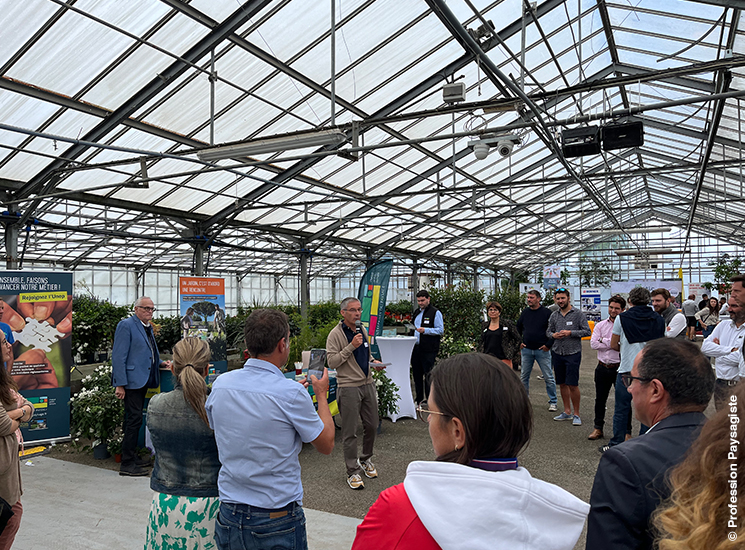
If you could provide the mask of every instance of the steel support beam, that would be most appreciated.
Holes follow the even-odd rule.
[[[136,111],[161,92],[189,69],[191,65],[204,57],[217,45],[242,26],[268,4],[270,0],[248,0],[229,16],[211,32],[191,48],[182,56],[182,60],[175,61],[90,131],[81,140],[95,142],[102,139]],[[60,156],[67,160],[58,159],[48,165],[18,191],[19,198],[25,198],[38,192],[46,184],[56,171],[64,167],[69,160],[74,160],[86,151],[87,147],[80,145],[73,145]],[[25,217],[29,217],[38,204],[34,202],[26,211]]]

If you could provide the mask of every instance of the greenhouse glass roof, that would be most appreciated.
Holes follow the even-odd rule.
[[[208,271],[228,273],[284,273],[296,270],[300,255],[312,255],[314,272],[339,276],[371,260],[390,256],[409,262],[527,270],[583,251],[608,250],[608,242],[642,250],[648,243],[645,232],[670,225],[682,253],[697,235],[738,246],[743,244],[744,203],[741,104],[745,97],[745,0],[569,0],[565,1],[395,0],[268,1],[182,0],[0,0],[0,196],[5,204],[6,239],[20,233],[17,250],[6,244],[6,253],[71,269],[81,265],[115,265],[135,268],[190,269],[198,255]],[[562,146],[565,130],[641,121],[644,141],[578,157],[569,156]],[[278,137],[315,136],[324,130],[336,130],[342,142],[227,155],[221,160],[201,160],[198,151]],[[442,87],[452,82],[465,84],[465,101],[444,102]],[[471,142],[492,138],[487,158],[477,159]],[[494,145],[505,140],[514,148],[504,157]]]

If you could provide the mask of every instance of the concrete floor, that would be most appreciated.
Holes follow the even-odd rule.
[[[142,548],[152,494],[148,478],[121,478],[116,472],[44,457],[30,459],[33,465],[22,465],[24,515],[14,549],[21,550],[84,548],[120,550]],[[380,474],[378,479],[367,481],[364,491],[352,491],[346,484],[341,439],[337,431],[336,446],[331,456],[323,456],[307,444],[300,455],[310,549],[347,549],[351,547],[356,527],[382,490],[404,480],[407,465],[414,460],[432,460],[434,455],[426,424],[414,419],[402,419],[395,423],[383,420],[383,432],[376,441],[374,461]],[[585,340],[580,375],[582,427],[574,427],[568,422],[553,422],[554,413],[547,412],[548,403],[543,382],[536,379],[539,369],[533,368],[530,397],[534,410],[534,430],[531,442],[519,458],[520,464],[528,469],[534,477],[556,484],[588,502],[600,455],[597,447],[609,440],[587,441],[587,435],[593,430],[594,385],[593,376],[597,356]],[[606,413],[606,434],[610,435],[614,401],[612,391]],[[576,546],[576,550],[584,550],[584,533]],[[638,434],[638,421],[634,420],[634,433]],[[707,416],[714,411],[711,404]]]
[[[24,492],[22,499],[24,510],[21,526],[13,546],[13,550],[66,550],[75,549],[98,550],[141,550],[144,546],[147,520],[153,493],[149,487],[149,478],[123,478],[113,471],[45,457],[37,457],[22,465]],[[305,508],[310,549],[348,550],[351,546],[359,520]]]

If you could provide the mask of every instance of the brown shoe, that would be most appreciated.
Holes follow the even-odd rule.
[[[625,439],[625,441],[627,441],[631,439],[632,439],[633,436],[630,434],[626,434]]]
[[[592,432],[588,437],[588,440],[596,440],[600,439],[604,437],[603,434],[602,430],[595,428]]]

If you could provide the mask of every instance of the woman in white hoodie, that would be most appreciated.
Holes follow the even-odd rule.
[[[441,362],[430,374],[431,388],[427,409],[418,409],[427,422],[437,460],[432,462],[418,461],[409,464],[405,481],[382,492],[358,528],[353,550],[380,549],[452,550],[456,549],[571,550],[580,536],[589,508],[587,504],[557,486],[532,478],[527,470],[517,465],[517,456],[529,442],[532,428],[532,409],[526,393],[518,377],[501,361],[488,355],[472,353],[453,356]]]

